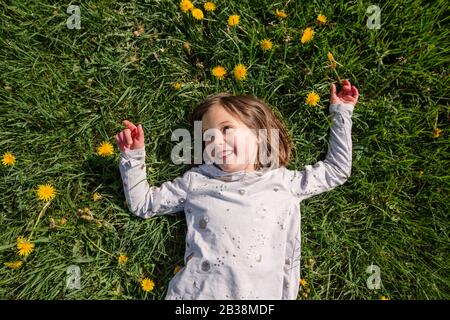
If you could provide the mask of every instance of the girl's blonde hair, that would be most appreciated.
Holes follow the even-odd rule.
[[[258,98],[252,95],[235,95],[225,92],[209,95],[205,100],[196,107],[190,115],[189,120],[192,124],[196,121],[201,121],[204,114],[214,105],[220,105],[228,112],[236,117],[250,129],[255,129],[257,133],[259,129],[267,129],[267,139],[266,143],[269,160],[263,167],[259,157],[259,151],[255,167],[256,171],[266,167],[274,167],[286,166],[289,164],[291,152],[291,141],[287,131],[281,120],[273,111],[270,105]],[[278,152],[274,152],[272,149],[271,129],[277,129],[279,134],[278,139]],[[205,147],[205,144],[202,138],[202,154]],[[278,154],[278,161],[272,158]]]

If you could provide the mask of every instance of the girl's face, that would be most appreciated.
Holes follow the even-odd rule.
[[[202,116],[202,124],[203,138],[205,142],[205,152],[208,158],[212,161],[224,171],[231,172],[244,170],[249,171],[254,171],[255,167],[259,141],[254,130],[249,129],[246,125],[229,113],[221,105],[214,105]]]

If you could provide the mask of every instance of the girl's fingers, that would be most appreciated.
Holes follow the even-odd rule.
[[[126,141],[128,145],[132,145],[133,144],[133,140],[131,136],[131,130],[129,129],[125,129],[123,130]]]
[[[332,96],[336,96],[336,87],[334,83],[332,83],[331,88],[331,94]]]
[[[136,126],[131,122],[127,120],[124,120],[123,123],[126,127],[132,131],[136,129]]]
[[[343,90],[342,90],[345,95],[350,95],[352,94],[351,87],[350,85],[344,85],[343,88]]]
[[[143,141],[144,139],[144,132],[141,124],[139,124],[137,128],[136,140],[137,138],[139,141]]]
[[[116,140],[118,144],[120,149],[123,150],[125,150],[125,145],[122,140],[119,133],[118,135],[117,133],[116,138]]]
[[[353,96],[353,98],[354,96],[357,100],[359,96],[359,93],[356,87],[354,86],[351,87],[351,88]]]
[[[123,145],[123,146],[128,148],[129,146],[126,140],[124,133],[124,131],[123,131],[119,133],[119,138],[120,138]]]

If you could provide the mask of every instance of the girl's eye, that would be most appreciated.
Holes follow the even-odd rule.
[[[226,133],[227,130],[231,130],[234,128],[230,126],[224,126],[223,128]]]

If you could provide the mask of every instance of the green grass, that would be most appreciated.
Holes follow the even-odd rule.
[[[181,175],[187,168],[170,162],[170,134],[175,128],[190,127],[186,116],[209,94],[221,91],[254,94],[270,103],[283,118],[293,138],[293,157],[289,168],[299,168],[325,158],[330,125],[327,120],[329,89],[336,76],[328,66],[326,53],[332,51],[338,63],[337,72],[342,79],[347,78],[358,87],[361,95],[353,117],[353,160],[352,175],[345,185],[302,202],[302,276],[310,286],[309,299],[378,299],[383,295],[396,299],[450,299],[449,230],[449,49],[449,13],[446,1],[390,0],[380,2],[382,28],[370,30],[366,26],[368,1],[290,1],[285,2],[259,1],[217,1],[218,9],[201,22],[196,22],[178,8],[178,1],[148,1],[139,3],[100,1],[81,2],[81,30],[66,28],[67,4],[62,5],[57,1],[11,1],[0,2],[0,153],[12,152],[18,159],[14,167],[0,166],[0,299],[163,299],[176,264],[182,265],[186,226],[183,216],[163,216],[143,221],[131,215],[126,208],[118,166],[118,148],[112,158],[100,158],[94,152],[103,139],[114,144],[114,135],[121,130],[123,118],[143,124],[146,135],[148,180],[156,185]],[[34,232],[35,248],[19,270],[9,270],[2,263],[18,259],[14,245],[17,236],[29,234],[43,205],[33,191],[37,185],[49,182],[54,185],[58,193]],[[230,71],[237,62],[249,66],[249,77],[240,84],[230,77],[221,82],[211,78],[210,69],[219,63]],[[66,290],[66,268],[73,264],[81,267],[81,290]],[[372,264],[380,266],[382,285],[380,291],[366,288],[367,267]],[[109,222],[109,226],[97,227],[95,223],[78,219],[77,210],[89,206],[96,218]],[[233,12],[241,16],[240,29],[226,33],[226,19]],[[319,108],[307,107],[303,101],[311,89],[321,95]],[[302,45],[299,40],[302,28],[313,26],[316,33],[312,42]],[[144,276],[154,279],[156,286],[150,294],[140,290],[139,279]],[[271,53],[262,53],[257,44],[264,37],[271,38],[275,46]],[[329,24],[319,27],[314,20],[320,11],[328,17]],[[50,229],[51,217],[68,219],[64,226]],[[117,265],[117,254],[124,251],[130,258],[124,267]],[[282,23],[273,13],[276,8],[285,10],[290,16]],[[104,195],[102,201],[92,202],[94,190]],[[171,87],[176,80],[185,84],[178,92]],[[142,24],[145,30],[138,38],[132,34]],[[185,41],[192,47],[190,56],[181,47]],[[432,138],[434,127],[443,129],[440,137]],[[129,60],[134,53],[138,61]]]

